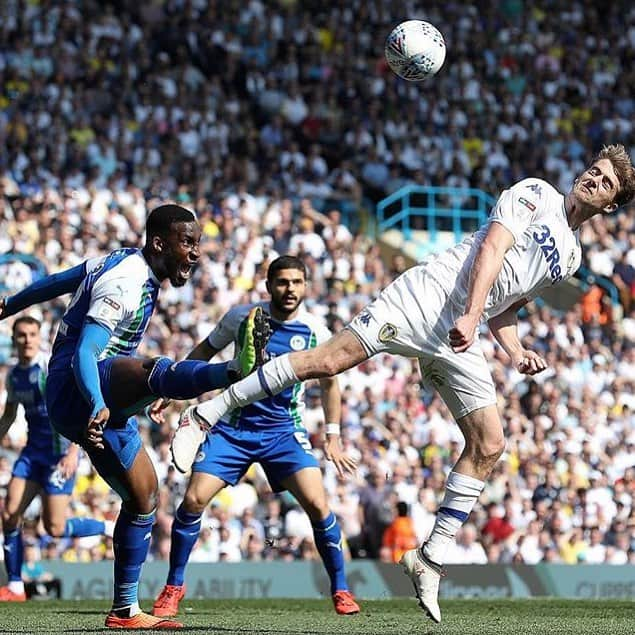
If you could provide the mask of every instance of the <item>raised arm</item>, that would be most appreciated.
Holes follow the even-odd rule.
[[[47,276],[30,285],[15,295],[0,300],[0,320],[17,313],[30,306],[47,301],[68,293],[74,293],[82,282],[86,274],[86,265],[83,263],[64,271]]]
[[[463,316],[457,319],[453,327],[449,332],[449,342],[454,351],[458,353],[467,350],[474,341],[476,331],[484,310],[488,294],[501,269],[506,252],[514,245],[514,236],[505,226],[497,222],[491,222],[486,235],[479,247],[473,263],[470,275],[467,300]]]
[[[512,305],[502,313],[490,319],[488,323],[491,332],[503,349],[510,357],[514,366],[519,372],[531,375],[541,372],[546,369],[547,365],[545,360],[535,352],[524,348],[518,335],[518,310],[528,303],[528,299],[523,299]]]

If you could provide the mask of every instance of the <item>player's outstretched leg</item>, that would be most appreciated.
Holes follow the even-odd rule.
[[[265,312],[259,305],[251,309],[241,328],[239,335],[240,350],[237,358],[242,377],[246,377],[265,362],[265,349],[271,335],[271,328]],[[189,471],[196,455],[199,446],[203,442],[210,427],[201,417],[197,416],[196,407],[192,406],[183,411],[179,420],[178,437],[171,445],[173,461],[178,470],[184,473]]]
[[[312,349],[276,357],[258,368],[256,372],[236,383],[219,395],[210,400],[186,409],[183,413],[171,444],[171,449],[173,460],[178,469],[183,472],[189,471],[197,453],[199,447],[207,432],[226,414],[236,408],[243,407],[261,399],[272,396],[301,381],[332,376],[344,371],[368,359],[369,355],[355,335],[350,331],[345,329],[326,342]]]

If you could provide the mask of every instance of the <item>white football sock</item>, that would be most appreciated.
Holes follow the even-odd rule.
[[[25,593],[24,582],[22,581],[9,581],[8,583],[8,587],[10,591],[17,594],[21,594]]]
[[[428,540],[423,547],[423,554],[436,564],[443,564],[448,547],[454,539],[458,530],[467,520],[472,509],[484,487],[485,482],[472,477],[452,471],[447,478],[445,496],[438,510],[433,530]]]
[[[290,362],[289,353],[272,359],[245,378],[235,383],[222,393],[214,398],[198,405],[196,409],[196,414],[213,425],[226,414],[231,411],[276,394],[299,381]]]

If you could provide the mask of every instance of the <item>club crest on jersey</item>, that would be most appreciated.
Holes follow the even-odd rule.
[[[542,190],[541,186],[537,183],[525,186],[532,191],[538,198],[541,198]]]
[[[545,257],[548,266],[552,284],[556,284],[562,280],[562,269],[560,263],[561,259],[559,251],[556,246],[554,237],[551,234],[550,228],[544,224],[540,226],[541,231],[540,233],[537,231],[533,233],[533,238],[540,247],[542,252]]]
[[[306,349],[306,340],[303,336],[299,335],[295,335],[290,338],[289,344],[292,350],[297,351]]]
[[[397,327],[389,323],[385,323],[380,329],[378,335],[378,340],[383,343],[390,342],[388,341],[394,340],[397,335],[398,331]]]
[[[29,381],[32,385],[33,384],[38,382],[39,374],[39,370],[35,369],[30,372],[29,377]]]

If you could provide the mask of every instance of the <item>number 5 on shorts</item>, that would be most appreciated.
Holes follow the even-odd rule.
[[[298,432],[294,432],[294,437],[300,446],[304,449],[306,453],[312,454],[312,446],[310,440],[306,437],[306,432],[300,431],[296,431]]]

